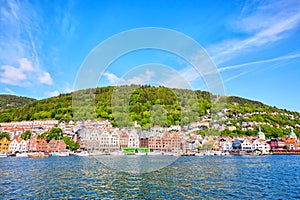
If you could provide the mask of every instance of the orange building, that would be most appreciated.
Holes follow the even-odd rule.
[[[0,152],[4,151],[4,152],[8,153],[9,151],[10,141],[5,137],[3,137],[0,141]]]

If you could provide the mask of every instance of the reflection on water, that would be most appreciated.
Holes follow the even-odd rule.
[[[176,156],[165,156],[161,155],[153,156],[147,156],[131,155],[129,156],[94,156],[95,160],[96,159],[107,167],[112,168],[110,169],[131,173],[145,173],[154,171],[159,170],[165,167],[170,165],[180,157]]]
[[[249,157],[245,156],[211,157],[181,157],[169,166],[157,171],[142,174],[121,172],[110,168],[104,165],[99,160],[92,157],[53,157],[41,159],[19,158],[4,158],[0,159],[0,199],[9,199],[40,198],[44,199],[55,198],[112,198],[116,199],[125,198],[139,199],[166,198],[180,199],[191,198],[208,198],[212,199],[229,198],[265,198],[277,199],[300,198],[299,192],[300,186],[300,156],[290,156],[275,156]],[[119,160],[119,164],[115,159],[114,165],[118,168],[124,164],[125,160]],[[142,163],[142,157],[137,157],[135,163]]]

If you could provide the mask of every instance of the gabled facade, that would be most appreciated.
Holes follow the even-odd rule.
[[[9,151],[10,152],[15,152],[19,151],[20,148],[19,145],[18,137],[16,137],[10,142]]]
[[[228,151],[226,152],[231,151],[232,151],[232,144],[231,140],[228,139],[223,143],[222,148],[223,146],[223,151]]]
[[[0,152],[4,151],[4,152],[8,153],[9,151],[10,141],[5,137],[3,137],[0,141]]]
[[[128,147],[133,147],[138,148],[139,146],[139,136],[136,131],[137,130],[132,130],[127,134],[129,135],[128,140]]]
[[[252,150],[252,141],[248,139],[245,139],[241,145],[241,150],[245,152],[251,152]]]

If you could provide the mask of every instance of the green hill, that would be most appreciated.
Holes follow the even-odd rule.
[[[50,98],[37,101],[32,100],[20,107],[7,109],[0,112],[0,122],[28,120],[47,119],[67,120],[90,119],[110,119],[115,126],[125,126],[132,125],[135,120],[144,128],[148,128],[153,125],[163,125],[167,126],[175,124],[186,125],[191,122],[195,121],[199,121],[199,117],[211,114],[216,114],[226,107],[230,109],[225,115],[230,116],[237,113],[267,112],[263,115],[252,115],[247,119],[237,118],[236,121],[246,121],[255,120],[268,122],[273,124],[277,123],[281,125],[291,125],[300,124],[299,118],[300,114],[296,112],[292,112],[269,106],[259,102],[237,97],[226,97],[218,98],[208,92],[202,91],[195,91],[184,89],[171,89],[163,87],[145,86],[133,86],[103,87],[99,88],[82,90],[67,94],[62,94],[57,97]],[[276,112],[289,114],[293,114],[296,118],[292,119],[283,115],[271,115],[272,112]],[[91,97],[94,97],[95,106],[88,106],[93,104]],[[225,103],[221,104],[219,100],[216,104],[216,99],[220,99]],[[76,105],[73,110],[72,105]]]
[[[35,101],[36,101],[36,99],[25,97],[18,96],[12,95],[8,95],[0,94],[0,110],[6,110],[4,109],[19,107],[32,102]]]

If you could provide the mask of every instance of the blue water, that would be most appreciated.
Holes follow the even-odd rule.
[[[246,156],[229,156],[221,157],[215,156],[209,157],[181,157],[169,166],[159,170],[147,173],[138,174],[122,172],[108,168],[93,157],[60,157],[38,158],[34,159],[28,158],[20,158],[12,157],[0,159],[0,199],[49,199],[53,198],[66,199],[79,199],[83,198],[98,199],[163,199],[167,198],[176,199],[191,199],[195,198],[208,199],[291,199],[300,198],[300,155],[273,155],[271,156],[260,156],[256,157]]]

